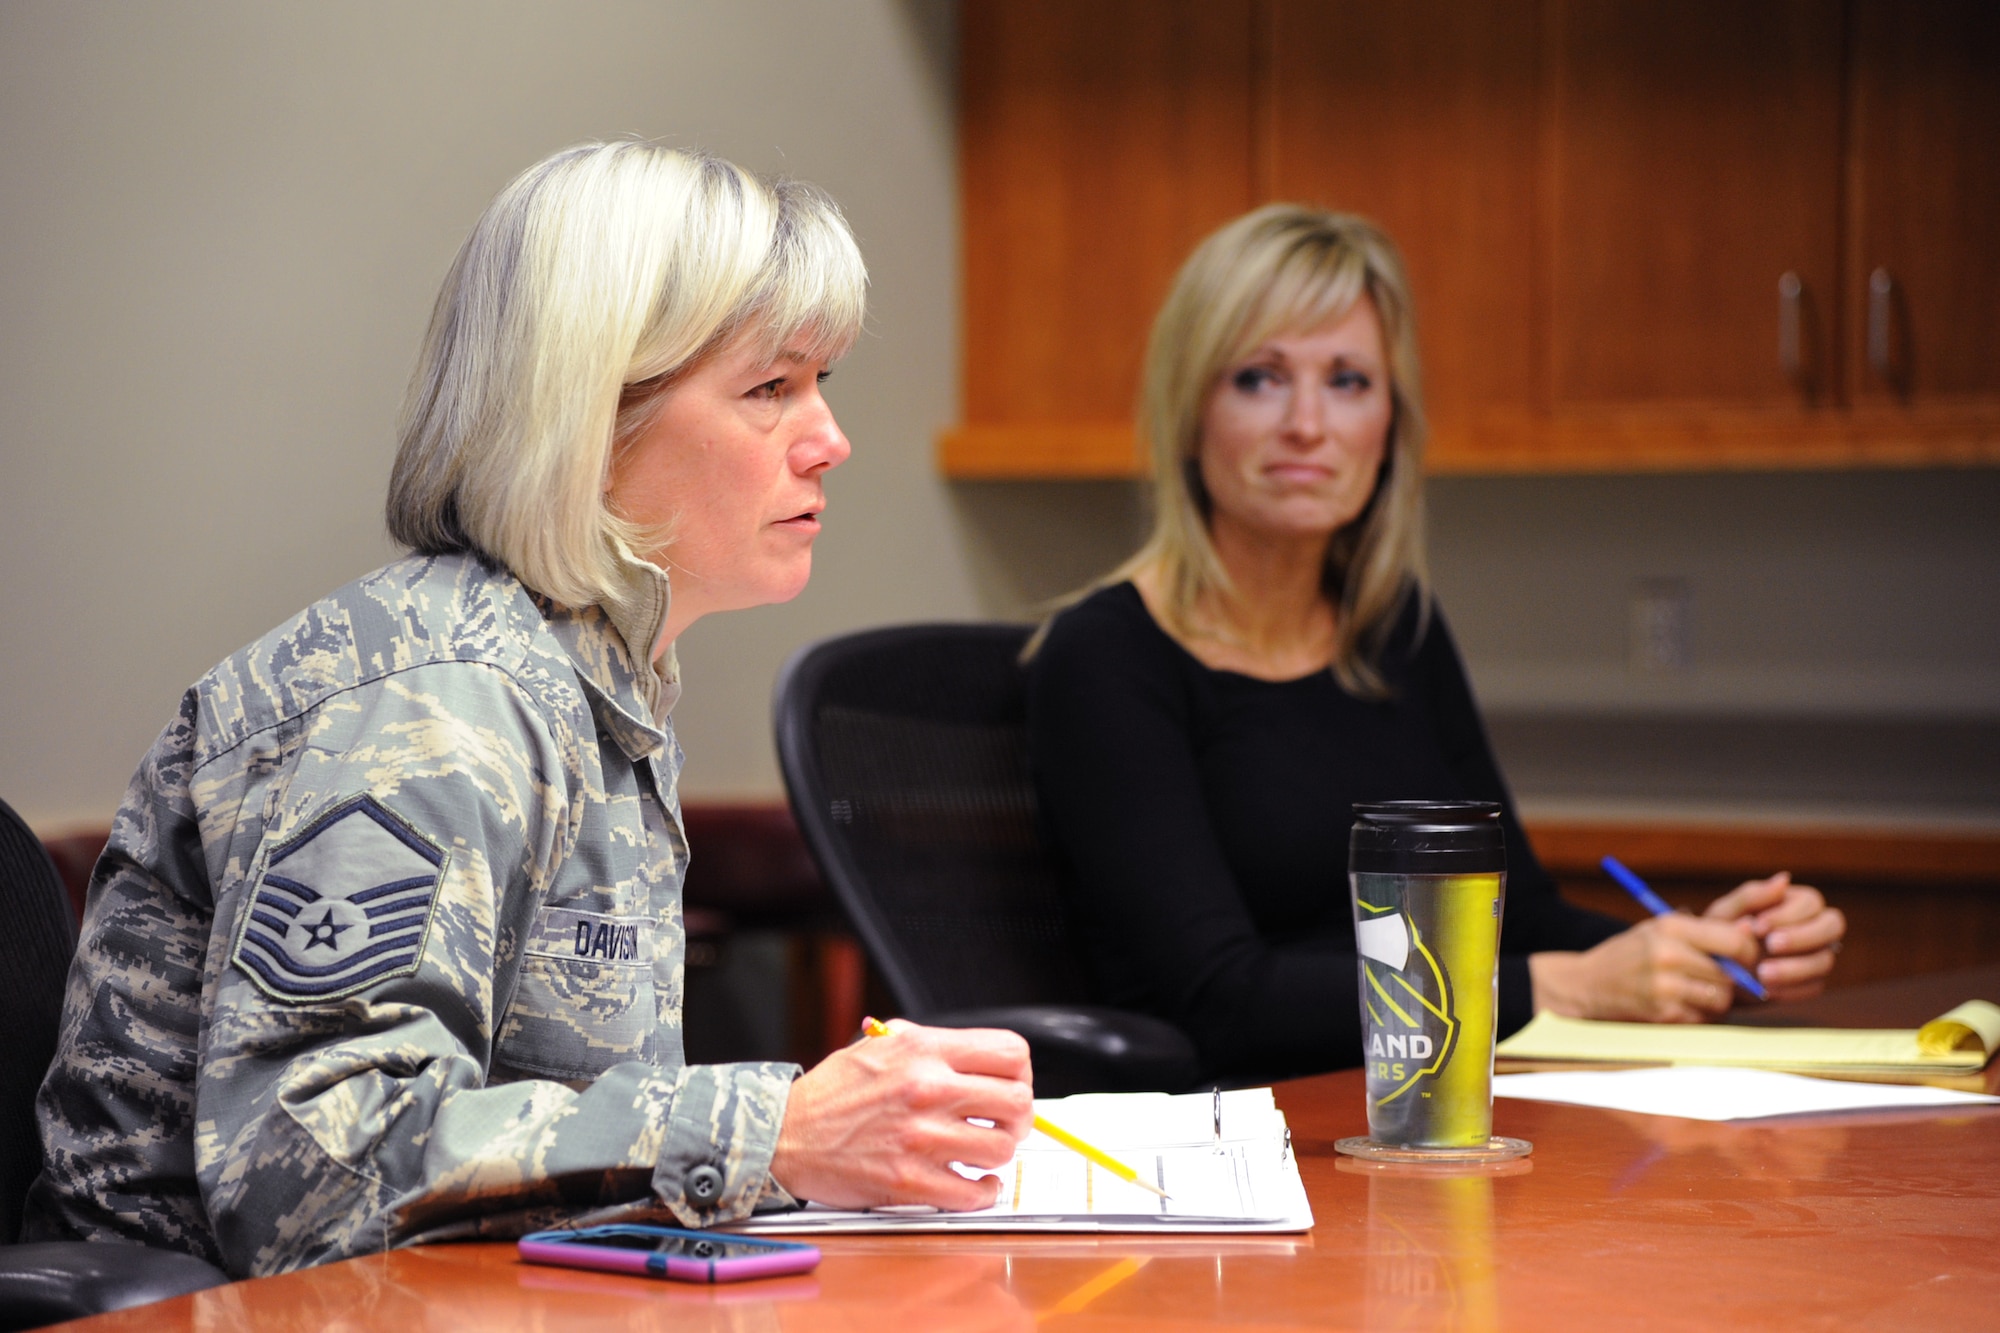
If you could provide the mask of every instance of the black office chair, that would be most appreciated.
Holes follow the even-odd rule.
[[[1200,1075],[1195,1049],[1181,1031],[1152,1016],[1093,1005],[1060,899],[1057,868],[1040,826],[1027,757],[1022,673],[1017,660],[1030,629],[1013,625],[945,624],[888,628],[833,638],[802,650],[784,667],[775,692],[779,759],[798,826],[899,1007],[913,1020],[940,1026],[1009,1028],[1028,1038],[1041,1097],[1088,1091],[1184,1090]]]
[[[0,801],[0,966],[0,1020],[7,1025],[7,1040],[0,1043],[0,1330],[25,1329],[143,1304],[223,1284],[227,1275],[194,1256],[123,1243],[74,1241],[11,1244],[20,1233],[25,1194],[41,1168],[40,1141],[35,1127],[34,1098],[55,1050],[68,966],[75,948],[77,925],[57,871],[36,836],[11,808]]]

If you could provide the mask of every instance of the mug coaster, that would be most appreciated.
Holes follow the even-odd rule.
[[[1478,1164],[1508,1161],[1526,1156],[1533,1151],[1532,1142],[1522,1139],[1497,1136],[1490,1137],[1484,1146],[1452,1147],[1412,1147],[1384,1144],[1364,1136],[1341,1138],[1334,1145],[1337,1152],[1368,1161],[1433,1165]]]

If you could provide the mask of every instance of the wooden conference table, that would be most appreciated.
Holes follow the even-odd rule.
[[[510,1244],[434,1246],[230,1286],[69,1326],[89,1330],[394,1330],[816,1330],[1176,1330],[1237,1323],[1282,1328],[1503,1329],[1952,1329],[2000,1326],[2000,1106],[1953,1113],[1863,1114],[1771,1124],[1716,1124],[1500,1099],[1495,1129],[1535,1141],[1533,1156],[1480,1175],[1369,1167],[1334,1154],[1335,1139],[1366,1130],[1359,1072],[1351,1070],[1279,1086],[1318,1225],[1307,1236],[1254,1238],[920,1237],[828,1239],[816,1274],[714,1289],[518,1264]],[[1998,966],[1919,983],[1885,983],[1823,997],[1827,1018],[1867,1011],[1879,1025],[1913,1025],[2000,979]]]

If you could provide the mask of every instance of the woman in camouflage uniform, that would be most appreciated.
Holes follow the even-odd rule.
[[[55,1059],[38,1102],[46,1165],[31,1194],[27,1238],[123,1238],[194,1253],[240,1275],[276,1272],[396,1245],[655,1212],[701,1226],[806,1197],[848,1206],[898,1202],[983,1207],[998,1181],[966,1181],[948,1163],[1004,1164],[1031,1115],[1027,1048],[1014,1035],[912,1028],[837,1054],[805,1075],[785,1064],[685,1065],[681,1051],[684,839],[679,816],[674,641],[701,615],[789,599],[807,582],[826,472],[850,452],[818,385],[860,328],[866,273],[843,218],[823,194],[699,155],[628,142],[577,147],[536,164],[491,203],[446,278],[412,385],[388,501],[390,531],[414,553],[320,600],[197,681],[137,772],[95,875]]]

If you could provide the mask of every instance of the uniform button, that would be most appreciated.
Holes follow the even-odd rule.
[[[701,1165],[690,1171],[685,1182],[686,1191],[696,1200],[706,1202],[713,1200],[720,1194],[723,1186],[723,1175],[714,1165]]]

